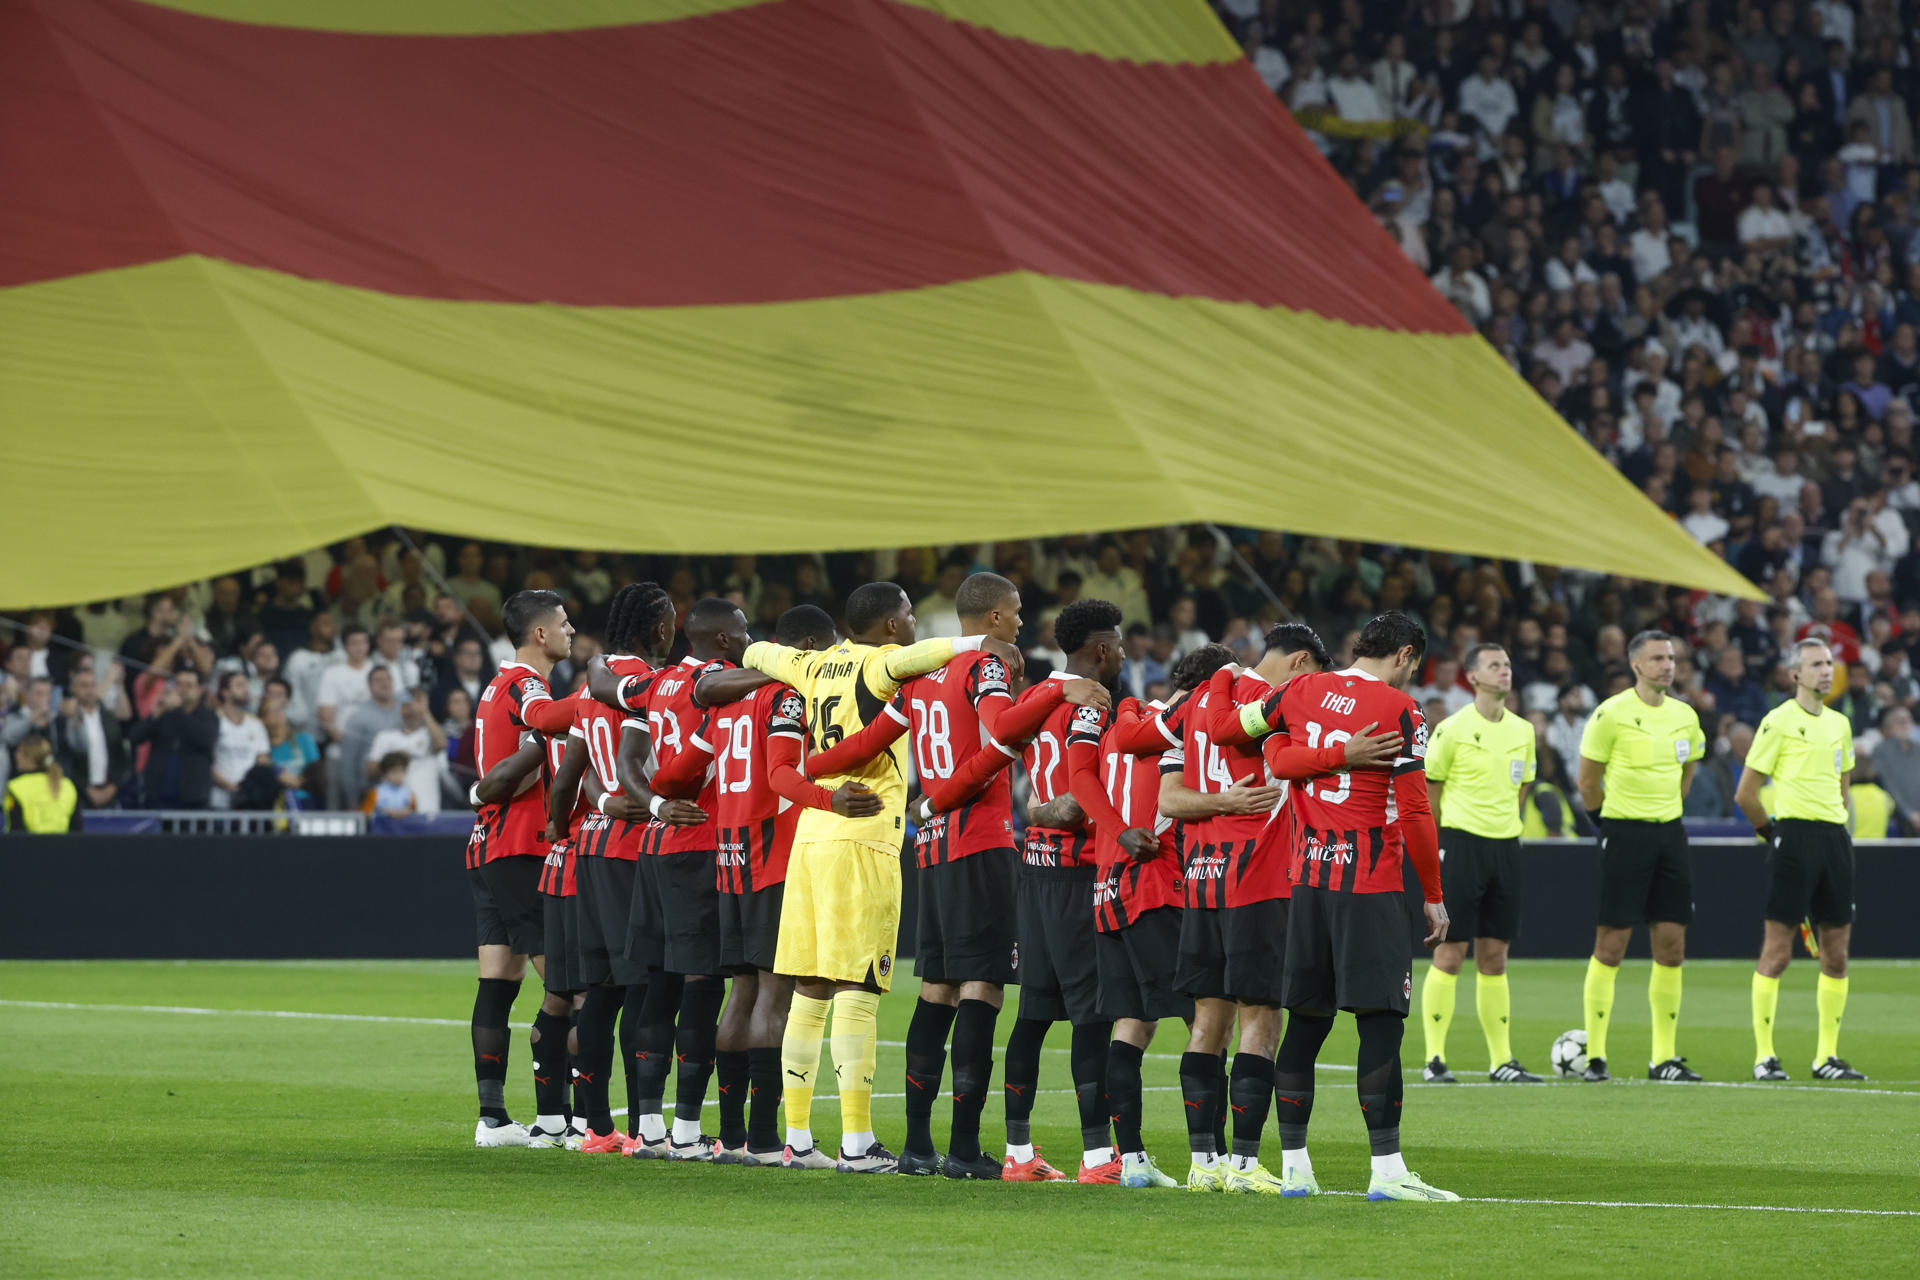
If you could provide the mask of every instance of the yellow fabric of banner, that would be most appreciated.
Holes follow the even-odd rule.
[[[1562,564],[1751,595],[1754,588],[1656,510],[1549,410],[1477,336],[1391,334],[1278,308],[1168,297],[1020,272],[920,290],[767,305],[643,309],[522,306],[395,297],[194,257],[0,291],[0,411],[9,425],[8,502],[0,505],[0,609],[59,604],[127,594],[232,570],[392,522],[515,542],[634,551],[779,552],[1048,535],[1197,520]]]
[[[572,30],[671,21],[757,5],[797,3],[801,0],[143,0],[150,4],[228,21],[345,33],[400,35],[480,35]],[[884,0],[933,11],[955,21],[1038,44],[1134,62],[1225,62],[1239,57],[1241,52],[1202,0],[1016,0]],[[851,14],[877,0],[838,0]]]

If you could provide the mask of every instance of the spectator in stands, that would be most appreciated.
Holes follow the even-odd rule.
[[[202,619],[202,625],[217,659],[239,656],[245,641],[259,630],[259,620],[243,602],[239,579],[229,575],[214,580],[212,584],[212,600]]]
[[[1840,599],[1858,603],[1868,599],[1868,576],[1875,573],[1890,574],[1911,545],[1908,529],[1899,512],[1888,506],[1885,490],[1871,482],[1868,494],[1849,503],[1836,528],[1825,534],[1820,562],[1832,568],[1832,586]]]
[[[179,671],[160,688],[154,714],[135,722],[126,737],[129,743],[148,747],[142,774],[142,807],[158,809],[198,810],[207,808],[212,787],[212,763],[219,736],[218,716],[213,708],[204,704],[199,671],[190,667]]]
[[[1847,108],[1847,119],[1851,125],[1864,125],[1867,133],[1866,139],[1874,149],[1879,163],[1884,166],[1901,166],[1911,163],[1915,158],[1911,120],[1907,106],[1894,92],[1892,69],[1883,67],[1874,70],[1868,82],[1868,89]]]
[[[397,693],[404,698],[419,686],[421,669],[419,654],[406,644],[406,630],[403,624],[391,617],[380,622],[375,633],[371,662],[390,671],[394,678]]]
[[[263,710],[261,717],[269,744],[269,751],[275,775],[291,808],[308,809],[313,808],[313,788],[309,773],[322,757],[311,734],[292,725],[283,705],[270,705]]]
[[[483,576],[484,556],[479,543],[469,542],[461,545],[455,560],[456,572],[447,582],[446,589],[459,604],[471,611],[476,601],[484,601],[496,616],[502,603],[500,588]]]
[[[325,668],[319,680],[314,701],[319,728],[326,739],[337,743],[342,738],[346,719],[353,707],[369,697],[369,676],[374,669],[370,655],[370,635],[364,627],[354,624],[347,626],[342,638],[342,660]]]
[[[268,595],[262,599],[256,611],[260,627],[281,654],[291,654],[307,643],[310,634],[309,622],[317,610],[306,585],[305,567],[299,559],[290,559],[279,563],[275,568],[274,582]]]
[[[74,829],[79,792],[56,758],[51,744],[46,737],[36,734],[22,740],[12,751],[14,769],[2,792],[4,821],[0,828],[34,834],[56,834]]]
[[[1513,88],[1500,74],[1498,58],[1491,50],[1479,53],[1474,74],[1461,83],[1457,103],[1461,115],[1476,125],[1486,140],[1496,140],[1505,135],[1509,124],[1518,113],[1519,107]]]
[[[31,736],[48,737],[53,731],[53,684],[48,678],[26,678],[19,700],[0,722],[0,744],[10,756],[22,741]]]
[[[1881,784],[1893,798],[1897,816],[1908,834],[1920,833],[1920,745],[1915,744],[1913,715],[1903,704],[1883,710],[1879,719],[1880,741],[1874,748],[1871,757],[1873,769]]]
[[[367,755],[370,770],[376,766],[383,774],[390,760],[397,756],[403,761],[403,780],[412,790],[414,798],[413,813],[438,813],[442,805],[442,783],[451,786],[451,772],[445,768],[447,737],[440,725],[431,718],[426,691],[417,689],[400,703],[400,725],[379,731],[370,742]]]
[[[213,809],[270,809],[278,794],[272,771],[271,745],[260,719],[250,712],[251,689],[246,675],[231,671],[220,679],[217,697],[219,713],[217,737],[212,764],[210,802]]]
[[[1759,723],[1770,709],[1764,687],[1748,673],[1744,654],[1739,647],[1729,644],[1715,655],[1712,673],[1705,680],[1705,690],[1713,695],[1715,708],[1737,722],[1751,726]],[[1730,800],[1732,794],[1730,790],[1725,793]]]
[[[330,807],[347,808],[364,790],[367,783],[367,766],[373,741],[383,730],[399,728],[402,724],[401,705],[397,697],[391,671],[368,664],[364,674],[364,695],[341,710],[339,724],[341,729],[336,762],[337,791],[330,797]],[[329,759],[335,759],[334,752],[329,751]]]
[[[932,592],[921,597],[914,607],[919,631],[929,637],[958,637],[961,633],[961,626],[955,601],[958,590],[970,571],[970,563],[964,558],[949,557],[942,565]]]
[[[80,788],[81,801],[86,808],[109,808],[115,804],[130,761],[120,718],[99,701],[99,681],[91,668],[73,672],[68,697],[62,700],[61,713],[51,726],[54,751],[67,776]]]
[[[376,771],[376,781],[366,792],[360,808],[371,816],[382,817],[410,817],[415,811],[416,793],[410,788],[407,778],[409,761],[405,752],[393,751],[368,767]]]
[[[318,727],[317,709],[321,681],[326,671],[343,660],[344,652],[337,638],[338,622],[330,612],[315,613],[309,621],[307,639],[304,646],[284,658],[283,669],[293,692],[288,714],[297,727],[312,730]]]

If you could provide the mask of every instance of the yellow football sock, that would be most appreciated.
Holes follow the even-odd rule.
[[[1823,972],[1819,977],[1817,988],[1817,1007],[1819,1027],[1815,1062],[1823,1062],[1829,1057],[1837,1057],[1840,1026],[1848,995],[1849,977],[1833,978]]]
[[[1458,974],[1445,973],[1435,965],[1430,965],[1423,982],[1421,1001],[1422,1020],[1425,1031],[1426,1057],[1430,1060],[1437,1057],[1444,1061],[1446,1040],[1455,1009]]]
[[[1756,1064],[1777,1056],[1774,1045],[1774,1024],[1779,996],[1780,978],[1763,975],[1756,971],[1752,977],[1751,998],[1753,1026],[1756,1048]]]
[[[1506,974],[1490,975],[1477,974],[1476,989],[1477,1010],[1490,1055],[1490,1066],[1495,1069],[1513,1059],[1510,1038],[1510,992]]]
[[[1607,1058],[1607,1038],[1619,967],[1606,965],[1596,958],[1590,958],[1584,986],[1585,1025],[1589,1058]]]
[[[810,1114],[829,1006],[828,1002],[796,993],[792,997],[782,1046],[783,1084],[783,1102],[788,1128],[810,1130]]]
[[[831,1046],[839,1088],[843,1134],[871,1133],[871,1102],[876,1062],[878,994],[864,991],[840,991],[835,994]]]
[[[1677,1022],[1681,1004],[1682,986],[1682,970],[1680,966],[1665,966],[1655,962],[1649,980],[1648,995],[1652,1016],[1652,1063],[1660,1063],[1676,1056]]]

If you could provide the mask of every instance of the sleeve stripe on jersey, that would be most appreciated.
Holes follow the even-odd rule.
[[[696,747],[711,754],[714,750],[711,745],[700,737],[698,733],[693,733],[688,735],[688,740]]]
[[[987,740],[988,744],[999,751],[1010,759],[1020,759],[1020,754],[1001,743],[996,739],[989,736]]]
[[[621,723],[621,729],[634,728],[644,733],[649,731],[649,725],[645,719],[635,717],[624,719]]]
[[[1163,714],[1156,714],[1153,723],[1158,730],[1171,746],[1176,748],[1182,745],[1181,738],[1170,730]]]
[[[768,738],[785,738],[800,739],[804,736],[799,732],[790,730],[769,730],[767,734]]]
[[[578,723],[569,728],[568,737],[575,738],[586,739],[586,734]]]
[[[886,713],[903,725],[911,726],[910,718],[890,702],[885,705]]]

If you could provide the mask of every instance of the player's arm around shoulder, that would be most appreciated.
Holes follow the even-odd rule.
[[[815,661],[823,651],[805,651],[766,641],[759,641],[748,645],[741,658],[742,666],[767,675],[804,691]]]

